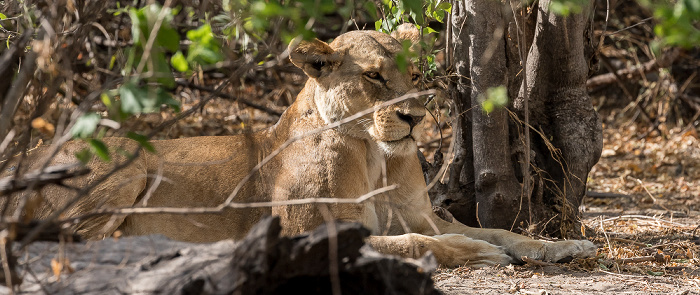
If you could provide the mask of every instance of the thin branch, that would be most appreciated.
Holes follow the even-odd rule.
[[[518,16],[515,7],[516,2],[511,2],[510,6],[515,20],[519,59],[520,58],[523,67],[522,71],[523,77],[521,85],[522,103],[523,120],[525,126],[530,126],[529,111],[529,97],[527,89],[528,56],[526,39],[525,38],[525,29],[526,21],[522,5],[520,5],[520,21],[518,21]],[[524,128],[524,137],[523,150],[525,159],[521,166],[523,177],[522,187],[518,213],[514,219],[511,228],[515,227],[519,215],[522,210],[522,203],[524,198],[527,198],[528,204],[528,211],[529,223],[533,225],[532,215],[531,176],[530,172],[531,154],[531,141],[529,128]]]
[[[355,199],[339,198],[309,198],[279,201],[242,203],[231,203],[224,208],[218,207],[196,207],[192,208],[174,207],[150,207],[146,208],[142,207],[135,208],[131,207],[121,208],[110,208],[94,210],[87,214],[75,217],[60,220],[59,223],[73,222],[95,216],[107,214],[119,215],[140,214],[206,214],[219,213],[226,208],[238,209],[261,208],[314,204],[360,204],[375,196],[398,188],[398,185],[392,185],[374,190]]]
[[[19,73],[3,102],[3,103],[0,115],[0,138],[5,138],[12,126],[14,115],[19,105],[21,99],[24,95],[24,93],[36,68],[36,62],[37,56],[35,52],[31,51],[25,57]]]
[[[332,292],[333,295],[341,295],[341,289],[339,273],[338,258],[338,233],[334,219],[334,218],[327,204],[319,204],[318,208],[327,225],[328,240],[329,273]]]
[[[631,198],[631,196],[626,194],[612,193],[608,192],[604,192],[586,191],[585,195],[590,198]]]
[[[12,259],[9,245],[7,244],[9,240],[7,236],[8,232],[7,230],[3,230],[0,234],[0,256],[2,263],[3,275],[5,280],[5,284],[11,293],[8,294],[14,294],[13,289],[13,279],[15,282],[19,281],[13,269],[12,270],[13,265],[10,264],[10,260]]]
[[[621,32],[625,31],[640,25],[644,24],[649,21],[653,19],[653,17],[649,17],[647,18],[646,18],[633,25],[629,26],[611,33],[603,34],[606,36],[614,35]],[[606,28],[607,26],[607,12],[606,14]],[[605,33],[605,31],[602,32]]]
[[[208,92],[215,96],[234,101],[239,102],[253,108],[278,116],[278,117],[282,115],[282,112],[275,110],[260,104],[255,103],[243,98],[238,98],[226,93],[221,92],[220,90],[216,89],[209,88],[204,86],[196,85],[187,81],[178,79],[176,83],[181,86],[202,91]]]
[[[631,263],[652,262],[664,262],[665,260],[663,255],[661,254],[657,254],[659,255],[649,256],[633,257],[627,258],[615,259],[615,262],[622,264],[627,263]]]
[[[599,75],[591,78],[586,81],[586,85],[589,90],[601,86],[613,83],[619,80],[620,77],[625,77],[629,79],[635,78],[636,76],[653,71],[660,67],[664,67],[670,65],[679,55],[679,50],[671,50],[664,54],[661,58],[648,61],[642,64],[623,69],[618,70],[614,72]]]
[[[152,29],[149,34],[149,38],[144,46],[144,50],[143,55],[139,64],[138,64],[136,72],[141,73],[149,60],[154,43],[162,24],[165,17],[169,12],[169,8],[173,0],[166,0],[161,9],[155,22]],[[155,68],[154,67],[150,67],[151,71]]]
[[[661,222],[680,227],[689,228],[693,228],[693,226],[674,222],[665,220],[657,217],[652,216],[640,215],[620,215],[622,216],[613,217],[601,220],[600,223],[610,222],[611,221],[623,219],[645,219],[657,221],[657,222]]]
[[[557,264],[538,260],[530,258],[526,256],[522,256],[521,259],[523,261],[529,264],[540,266],[553,266]]]
[[[78,164],[66,164],[62,165],[52,166],[42,170],[36,170],[26,174],[19,179],[15,179],[11,176],[0,179],[0,195],[8,194],[26,189],[33,185],[36,190],[48,184],[61,184],[64,180],[79,176],[88,174],[90,169],[83,167],[79,169],[74,169],[82,166]]]

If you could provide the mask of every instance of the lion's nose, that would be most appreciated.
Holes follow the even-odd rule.
[[[425,115],[422,115],[418,116],[409,114],[405,114],[397,110],[397,114],[398,118],[406,122],[410,125],[411,129],[414,127],[423,120],[424,116]]]

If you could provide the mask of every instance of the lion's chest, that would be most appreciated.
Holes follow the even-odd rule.
[[[385,179],[386,169],[386,163],[385,158],[383,154],[379,149],[375,142],[367,142],[366,162],[367,168],[367,179],[369,186],[369,191],[382,187],[386,185],[383,180]]]

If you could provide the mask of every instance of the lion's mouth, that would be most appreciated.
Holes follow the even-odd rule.
[[[397,140],[384,141],[387,143],[398,143],[406,140],[410,140],[415,141],[415,140],[411,134],[409,134]]]

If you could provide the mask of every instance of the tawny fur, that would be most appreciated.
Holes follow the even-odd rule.
[[[511,263],[523,256],[555,262],[566,257],[584,257],[596,254],[595,246],[588,241],[565,241],[553,243],[533,240],[504,230],[470,228],[458,222],[446,222],[433,214],[416,152],[415,132],[408,121],[418,121],[426,114],[419,99],[410,99],[381,109],[340,127],[303,138],[283,150],[248,181],[234,200],[238,203],[313,198],[333,198],[354,199],[382,186],[382,161],[386,161],[388,185],[397,184],[398,188],[361,204],[340,204],[328,206],[335,219],[360,221],[374,233],[367,241],[381,252],[416,258],[430,250],[435,254],[439,263],[449,266],[466,265],[480,266]],[[330,44],[315,40],[290,46],[290,57],[310,78],[296,100],[273,127],[256,133],[222,137],[200,137],[152,142],[158,154],[142,153],[132,164],[114,175],[62,215],[65,219],[88,213],[97,208],[154,207],[214,207],[224,202],[237,184],[260,161],[291,137],[305,133],[413,91],[417,69],[411,65],[403,72],[397,67],[396,57],[403,47],[394,37],[374,31],[356,31],[341,35]],[[263,215],[280,215],[285,234],[291,235],[311,230],[324,221],[316,204],[258,209],[228,209],[218,214],[137,214],[126,216],[102,216],[85,219],[74,227],[78,234],[91,239],[100,239],[118,230],[127,235],[163,234],[173,239],[196,242],[208,242],[231,238],[240,240]],[[34,218],[45,218],[75,195],[73,191],[55,186],[47,186],[41,191],[42,205],[33,211]],[[94,160],[89,165],[93,170],[93,174],[68,182],[74,186],[85,186],[111,169],[112,165]],[[73,154],[85,147],[81,142],[68,142],[53,160],[53,164],[77,162]],[[111,149],[133,150],[139,146],[128,139],[110,138],[105,140]],[[22,171],[34,169],[46,152],[40,149],[31,153]],[[418,34],[403,26],[401,31],[393,36],[416,42]],[[13,212],[21,195],[12,196],[7,213]],[[159,186],[152,187],[160,175]]]

